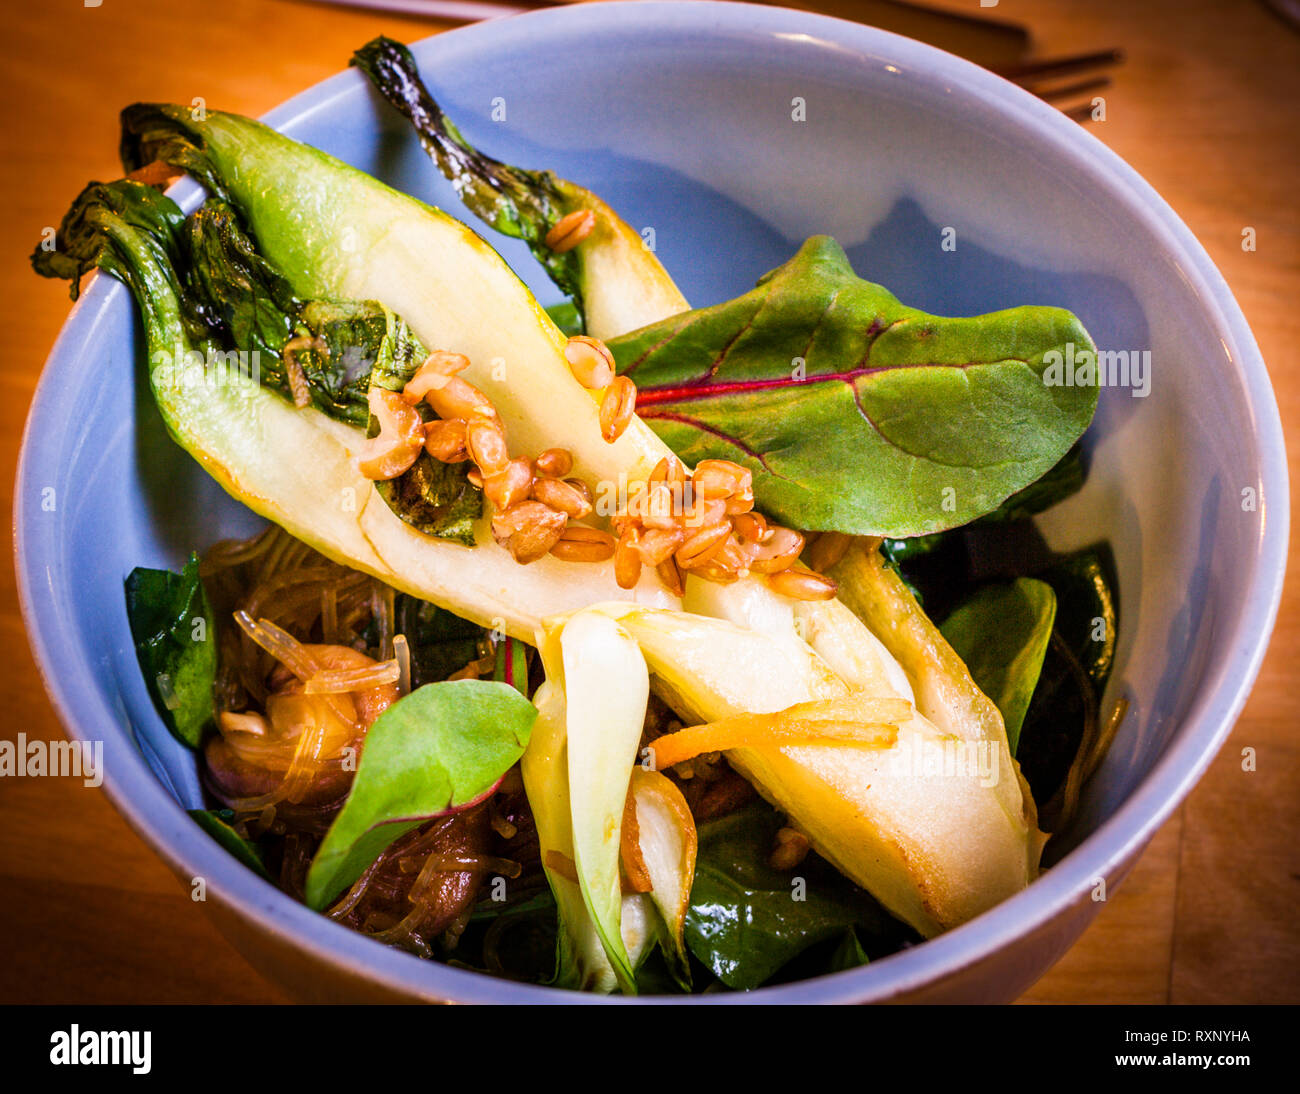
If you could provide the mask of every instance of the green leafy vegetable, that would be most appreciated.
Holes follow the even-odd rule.
[[[556,905],[550,890],[544,885],[525,900],[502,903],[489,899],[478,904],[464,932],[447,959],[449,964],[470,968],[526,983],[546,983],[554,970],[556,929]],[[512,895],[520,886],[518,881],[509,887]]]
[[[761,802],[700,826],[695,878],[685,928],[690,951],[726,985],[737,990],[758,987],[796,956],[818,942],[841,937],[849,929],[860,926],[869,937],[899,939],[908,935],[907,929],[889,916],[870,895],[859,889],[814,855],[792,871],[776,870],[767,863],[777,830],[785,823],[769,806]]]
[[[880,553],[888,565],[897,572],[913,595],[931,617],[942,618],[970,589],[967,554],[961,531],[954,530],[906,539],[883,539],[880,545]]]
[[[394,703],[370,726],[350,796],[318,850],[308,874],[305,899],[312,908],[322,909],[351,884],[391,841],[432,817],[466,806],[489,792],[524,752],[537,711],[519,692],[507,685],[479,680],[463,680],[427,685]]]
[[[479,644],[485,633],[483,628],[431,603],[406,594],[398,594],[395,600],[395,633],[405,634],[410,648],[412,684],[413,691],[426,684],[443,681],[479,656]]]
[[[1058,607],[1056,626],[1087,673],[1099,695],[1104,689],[1113,667],[1118,636],[1119,609],[1114,558],[1109,545],[1103,543],[1091,546],[1062,557],[1049,568],[1035,576],[1050,584],[1056,592]]]
[[[166,361],[178,345],[221,367],[234,369],[291,401],[288,355],[301,367],[311,405],[336,419],[365,429],[370,423],[367,396],[371,385],[400,390],[428,354],[405,322],[378,303],[298,299],[287,280],[261,254],[233,206],[216,196],[186,220],[169,198],[132,180],[92,185],[81,194],[62,223],[55,251],[36,250],[32,261],[39,274],[71,278],[75,298],[79,275],[96,265],[128,282],[145,314],[158,319],[174,308],[173,322],[184,338],[159,330],[153,339],[172,338],[151,349],[151,363],[160,349]],[[472,524],[482,513],[482,492],[467,481],[468,464],[447,465],[424,455],[397,480],[379,485],[379,493],[402,520],[426,534],[472,544]],[[171,298],[160,312],[159,293]]]
[[[406,523],[424,533],[471,546],[475,545],[474,523],[481,515],[483,507],[483,492],[467,480],[465,465],[443,463],[422,451],[412,466],[397,478],[376,483],[376,490],[392,510]]]
[[[1050,508],[1076,493],[1082,488],[1086,478],[1086,469],[1081,445],[1076,443],[1059,461],[1039,479],[1011,496],[994,510],[979,519],[981,523],[1010,522],[1027,519]]]
[[[1078,752],[1080,741],[1090,734],[1100,714],[1100,704],[1114,664],[1119,622],[1119,608],[1113,556],[1108,545],[1100,544],[1067,555],[1036,576],[1055,590],[1057,609],[1053,637],[1021,733],[1021,745],[1017,758],[1039,804],[1049,802],[1056,794]]]
[[[759,506],[794,527],[896,537],[918,536],[962,525],[990,511],[1053,467],[1086,429],[1095,411],[1098,388],[1045,383],[1052,353],[1093,349],[1088,334],[1073,315],[1060,308],[1021,307],[974,318],[939,318],[902,305],[884,288],[856,278],[840,245],[827,236],[810,238],[789,262],[762,278],[755,289],[731,302],[675,316],[609,342],[621,372],[638,384],[638,414],[689,464],[705,458],[730,458],[752,469]]]
[[[295,335],[296,317],[302,306],[285,279],[261,256],[230,204],[214,198],[186,220],[171,258],[181,290],[181,302],[189,318],[207,337],[258,355],[259,367],[267,369],[261,379],[287,396],[290,392],[281,362],[282,348]]]
[[[869,957],[859,941],[855,930],[849,929],[833,954],[826,971],[830,973],[845,971],[863,966],[869,963]]]
[[[152,288],[155,274],[171,280],[173,294],[180,296],[170,261],[186,219],[177,206],[160,191],[140,183],[125,179],[113,184],[90,183],[78,196],[60,225],[54,250],[37,247],[31,258],[34,270],[42,276],[70,280],[70,297],[78,299],[80,275],[99,267],[128,285],[138,299]],[[152,309],[144,313],[152,318]]]
[[[234,815],[232,810],[188,810],[189,814],[198,824],[203,829],[229,852],[246,866],[268,881],[273,881],[263,861],[261,853],[253,843],[239,834],[229,822]]]
[[[563,334],[570,337],[584,333],[584,327],[581,315],[571,301],[565,301],[544,308],[547,314]]]
[[[373,385],[400,391],[428,354],[404,321],[375,301],[299,300],[285,278],[261,255],[234,208],[220,199],[212,199],[190,216],[177,266],[184,276],[182,300],[188,314],[204,324],[207,334],[220,346],[250,354],[257,351],[258,381],[292,400],[286,357],[291,352],[306,381],[311,405],[334,418],[365,429],[369,423],[368,392]]]
[[[577,255],[572,251],[558,254],[543,244],[545,236],[567,207],[563,181],[548,171],[531,171],[505,164],[477,150],[468,142],[430,94],[420,78],[413,56],[402,43],[380,36],[356,51],[350,64],[360,69],[397,110],[412,122],[423,146],[455,188],[459,197],[474,214],[500,233],[524,240],[557,286],[573,299],[580,315],[582,308]]]
[[[217,664],[217,648],[212,610],[199,575],[199,557],[193,553],[180,575],[164,570],[135,568],[125,581],[127,613],[138,659],[147,687],[163,720],[178,739],[194,749],[214,720],[214,686]]]
[[[1050,584],[1022,577],[1009,585],[990,585],[980,589],[952,613],[939,629],[967,666],[978,687],[1000,708],[1011,752],[1015,756],[1021,727],[1035,690],[1051,636],[1056,613],[1056,597]]]

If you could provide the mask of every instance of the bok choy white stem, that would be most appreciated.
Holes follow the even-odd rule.
[[[645,241],[593,192],[546,170],[532,171],[502,163],[472,146],[428,91],[406,46],[381,36],[358,50],[351,63],[363,71],[389,103],[411,122],[423,146],[469,208],[488,225],[502,233],[525,240],[558,287],[573,299],[589,334],[599,338],[614,337],[687,309],[687,302]],[[547,233],[564,217],[583,210],[591,211],[594,221],[589,233],[574,248],[558,253],[546,244]]]

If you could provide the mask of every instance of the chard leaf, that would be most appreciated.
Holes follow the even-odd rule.
[[[1024,520],[1045,511],[1079,491],[1086,481],[1086,468],[1081,445],[1076,443],[1057,464],[1039,479],[1010,497],[994,510],[980,518],[980,523],[1005,523]]]
[[[940,627],[940,631],[967,666],[976,684],[998,707],[1002,714],[1012,756],[1016,754],[1020,731],[1035,690],[1050,641],[1056,613],[1056,597],[1050,584],[1022,577],[1011,584],[984,586],[957,608]]]
[[[775,870],[768,862],[776,833],[785,821],[765,803],[758,803],[701,825],[694,883],[686,919],[686,940],[693,954],[731,989],[756,988],[811,945],[839,937],[856,926],[892,951],[909,930],[889,916],[870,895],[859,889],[814,854],[792,871]],[[803,879],[802,893],[796,891],[796,879]]]
[[[1021,307],[973,318],[940,318],[902,305],[886,289],[858,278],[834,239],[810,237],[790,261],[761,279],[755,289],[727,303],[671,317],[609,342],[621,372],[637,382],[637,413],[689,464],[707,458],[732,459],[752,469],[759,506],[792,527],[898,537],[923,535],[962,525],[989,512],[1052,469],[1085,430],[1095,412],[1097,387],[1044,383],[1052,352],[1093,348],[1088,334],[1072,313],[1055,307]]]
[[[525,750],[537,711],[514,687],[489,681],[462,680],[427,685],[398,700],[374,721],[367,734],[356,776],[347,801],[319,847],[308,874],[304,898],[317,911],[326,907],[397,837],[431,818],[465,807],[488,795]]]
[[[212,609],[199,576],[199,558],[193,553],[180,575],[166,570],[135,568],[124,582],[128,617],[140,667],[157,710],[175,737],[192,748],[197,747],[214,718],[214,687],[217,665],[217,653]]]
[[[263,861],[261,853],[255,844],[238,833],[229,822],[234,815],[232,810],[188,810],[189,814],[201,828],[246,866],[268,881],[274,882]]]

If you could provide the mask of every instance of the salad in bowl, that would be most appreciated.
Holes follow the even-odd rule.
[[[198,544],[180,572],[137,567],[123,589],[140,668],[161,720],[196,756],[207,801],[192,819],[255,872],[322,915],[421,958],[554,987],[631,995],[743,990],[860,965],[957,928],[1034,883],[1049,838],[1066,829],[1125,712],[1102,707],[1120,628],[1115,566],[1104,541],[1064,555],[1047,548],[1030,520],[1082,487],[1099,386],[1094,342],[1074,314],[1036,301],[983,316],[948,318],[910,307],[856,273],[835,238],[814,235],[726,302],[693,309],[643,233],[579,181],[498,161],[460,134],[399,42],[377,38],[353,60],[402,117],[478,223],[467,223],[256,121],[195,106],[136,104],[122,112],[123,179],[87,186],[33,262],[39,273],[73,281],[95,268],[127,284],[144,321],[148,389],[172,439],[228,492],[269,523],[256,537]],[[478,229],[522,240],[564,299],[544,308]],[[188,215],[167,193],[182,173],[202,184],[207,200]]]

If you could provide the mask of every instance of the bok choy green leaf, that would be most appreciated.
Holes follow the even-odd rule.
[[[507,236],[523,239],[557,286],[571,298],[587,332],[601,338],[612,337],[687,308],[687,302],[641,237],[592,192],[547,170],[528,170],[503,163],[473,147],[430,94],[407,47],[391,39],[380,36],[356,51],[351,63],[362,70],[388,102],[412,123],[420,142],[467,207],[489,226]],[[571,250],[558,252],[546,244],[547,235],[564,216],[589,210],[594,221],[589,235]]]
[[[215,197],[187,219],[167,196],[131,180],[89,186],[74,202],[59,231],[54,252],[37,249],[32,260],[38,273],[71,279],[74,298],[80,275],[92,267],[102,268],[128,283],[149,323],[150,376],[165,411],[167,386],[183,385],[199,396],[213,389],[209,412],[225,397],[243,398],[246,418],[254,409],[246,385],[259,384],[289,401],[294,400],[287,358],[291,352],[305,379],[309,405],[332,418],[364,430],[370,421],[366,395],[373,384],[399,391],[428,354],[403,320],[375,301],[299,300],[284,276],[260,252],[232,205]],[[467,481],[467,465],[436,464],[426,456],[399,478],[383,484],[378,493],[404,521],[428,535],[471,543],[473,524],[482,512],[482,492]]]

